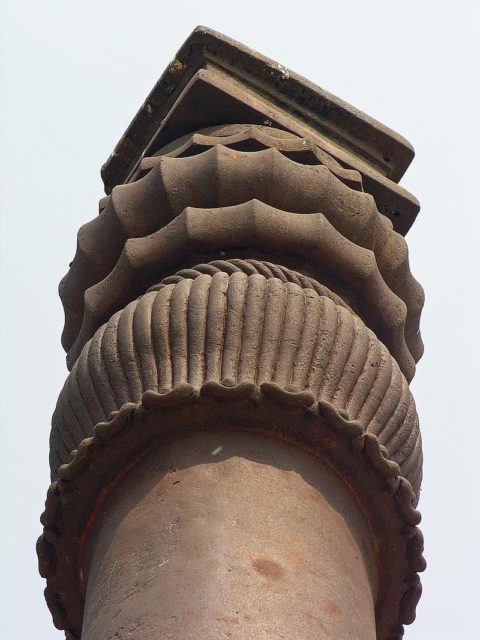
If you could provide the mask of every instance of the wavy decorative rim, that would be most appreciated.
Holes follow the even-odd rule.
[[[353,189],[324,165],[303,165],[291,160],[274,147],[252,152],[239,151],[217,144],[198,154],[185,157],[151,156],[142,160],[141,169],[147,171],[145,176],[134,182],[116,187],[101,214],[81,227],[78,233],[76,253],[69,270],[60,283],[59,290],[65,312],[65,324],[62,340],[70,368],[85,337],[79,338],[85,314],[95,301],[97,289],[110,280],[112,271],[122,264],[128,246],[158,233],[189,209],[203,210],[235,207],[257,199],[273,209],[303,215],[322,212],[335,231],[356,247],[373,252],[379,273],[399,305],[406,305],[403,331],[409,352],[417,362],[424,351],[419,331],[419,319],[424,299],[423,290],[411,274],[408,261],[408,249],[404,239],[392,229],[391,222],[377,210],[373,197],[367,193]],[[180,264],[164,264],[159,260],[158,271],[178,268]],[[212,190],[223,194],[220,201],[211,202]],[[283,241],[282,251],[288,253],[291,249],[289,242]],[[248,186],[254,175],[258,179],[254,186]]]
[[[414,494],[409,482],[399,475],[399,465],[386,457],[386,451],[373,434],[365,434],[359,421],[350,421],[327,401],[316,402],[312,393],[289,391],[273,383],[264,383],[260,387],[249,383],[232,385],[210,381],[198,389],[184,382],[166,393],[145,392],[140,403],[127,403],[106,422],[97,424],[94,436],[82,441],[69,463],[60,467],[58,480],[50,486],[41,520],[44,530],[37,543],[40,574],[47,579],[46,598],[56,628],[65,629],[68,640],[79,640],[81,635],[85,590],[82,571],[82,556],[88,535],[99,509],[115,486],[143,457],[161,444],[163,437],[202,429],[244,430],[262,433],[288,441],[310,451],[330,463],[355,496],[367,518],[374,538],[378,541],[379,579],[377,600],[375,606],[378,640],[395,640],[403,637],[403,625],[413,622],[421,588],[418,572],[426,569],[423,557],[423,537],[418,527],[421,516],[413,506]],[[231,406],[227,415],[225,404]]]
[[[191,252],[230,250],[238,251],[237,247],[252,247],[260,251],[282,252],[287,234],[292,254],[301,255],[318,268],[326,267],[335,272],[343,283],[357,292],[366,302],[365,310],[369,317],[363,319],[385,344],[410,383],[415,371],[415,361],[405,341],[405,326],[408,310],[404,302],[390,289],[381,275],[373,251],[354,243],[338,232],[323,213],[298,214],[280,210],[255,199],[235,206],[209,209],[189,207],[168,224],[146,238],[129,238],[116,264],[108,276],[87,290],[84,297],[85,306],[82,323],[76,339],[67,355],[67,362],[70,369],[80,354],[83,347],[101,325],[138,295],[138,282],[154,282],[159,271],[171,269],[182,259],[186,259]]]
[[[357,170],[345,168],[327,152],[310,139],[281,129],[255,124],[232,124],[204,128],[176,139],[150,156],[143,158],[136,172],[130,177],[129,182],[137,179],[141,170],[140,165],[145,169],[148,165],[148,159],[160,156],[173,157],[184,157],[188,155],[196,155],[204,150],[217,144],[232,148],[237,144],[245,142],[257,142],[265,148],[274,147],[284,154],[293,153],[299,154],[298,159],[290,158],[302,164],[310,164],[301,160],[302,155],[310,156],[311,164],[317,164],[325,166],[349,187],[356,190],[363,191],[362,176]]]
[[[344,307],[356,316],[361,317],[342,298],[327,287],[313,278],[291,268],[283,265],[265,260],[246,258],[225,258],[197,264],[190,267],[178,270],[174,273],[164,277],[157,283],[148,288],[146,293],[159,290],[160,288],[169,284],[176,284],[184,279],[194,279],[203,274],[212,276],[222,270],[229,275],[236,273],[244,273],[248,276],[255,274],[261,275],[268,279],[276,278],[285,283],[290,282],[296,284],[304,289],[312,289],[320,296],[329,297],[336,305]]]

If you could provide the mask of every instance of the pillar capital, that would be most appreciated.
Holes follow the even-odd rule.
[[[374,196],[379,210],[391,219],[395,229],[404,235],[412,225],[419,210],[418,200],[398,183],[414,157],[413,147],[405,138],[364,113],[287,68],[238,42],[206,27],[199,26],[189,36],[146,99],[102,169],[102,176],[107,194],[116,186],[132,179],[143,157],[151,155],[185,134],[219,124],[249,123],[278,128],[309,139],[332,156],[344,167],[358,170],[362,176],[365,189]]]
[[[409,385],[423,351],[419,327],[424,292],[410,271],[405,235],[419,209],[415,198],[396,184],[413,157],[413,149],[401,136],[289,70],[222,35],[200,26],[191,34],[160,79],[102,169],[107,195],[100,202],[100,214],[79,229],[76,254],[58,290],[66,313],[62,340],[70,370],[53,415],[50,443],[51,483],[42,520],[45,530],[38,543],[40,571],[47,580],[46,596],[56,625],[72,640],[106,640],[115,633],[137,634],[138,640],[216,638],[220,635],[337,640],[354,632],[362,640],[397,640],[413,619],[421,588],[418,573],[425,568],[418,502],[422,473],[422,451],[418,417]],[[318,616],[311,608],[311,598],[319,600]]]

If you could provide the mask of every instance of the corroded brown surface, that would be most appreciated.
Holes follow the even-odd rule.
[[[50,458],[52,477],[38,547],[41,574],[47,578],[46,597],[56,624],[70,640],[245,637],[398,640],[413,619],[421,588],[417,572],[425,568],[417,505],[422,474],[422,454],[418,418],[409,385],[424,347],[418,330],[424,293],[410,272],[405,234],[419,209],[415,198],[396,184],[414,154],[402,137],[288,70],[213,31],[198,28],[159,81],[102,171],[108,196],[100,201],[100,215],[79,230],[76,255],[59,288],[66,315],[62,339],[70,371],[53,415]]]
[[[343,486],[315,457],[281,441],[263,436],[244,433],[208,432],[174,440],[154,452],[123,481],[104,508],[92,534],[87,563],[89,569],[82,640],[114,637],[118,629],[134,630],[135,640],[178,636],[185,640],[232,638],[317,640],[325,637],[375,640],[374,608],[376,579],[369,534],[355,500],[345,501]],[[298,522],[309,521],[308,529],[298,531]],[[143,530],[142,545],[135,544],[139,529]],[[255,495],[256,509],[252,509],[250,498]],[[167,591],[163,584],[173,585]]]
[[[205,383],[199,390],[184,382],[164,393],[145,391],[139,404],[127,403],[107,421],[96,425],[94,436],[83,440],[69,463],[60,467],[58,480],[50,486],[42,521],[46,529],[38,544],[41,574],[48,579],[47,595],[56,626],[68,629],[73,638],[80,636],[88,581],[85,552],[93,527],[123,479],[160,445],[188,434],[195,436],[206,431],[227,434],[240,431],[289,442],[317,457],[319,466],[326,465],[337,473],[343,487],[343,499],[347,504],[353,496],[365,518],[375,550],[376,577],[375,606],[377,637],[391,640],[402,637],[402,625],[412,622],[421,589],[417,572],[424,569],[422,536],[417,526],[421,515],[413,508],[414,496],[410,483],[400,475],[400,470],[373,434],[365,434],[359,421],[350,420],[326,401],[317,402],[311,393],[287,391],[275,383],[263,383],[260,387],[247,382],[227,386],[213,381]],[[257,510],[254,493],[248,500],[248,505],[273,536],[276,528],[266,511]],[[140,529],[138,538],[131,542],[141,548],[143,541]],[[133,598],[140,589],[136,582],[129,592]],[[295,523],[301,533],[308,521]],[[159,573],[158,578],[165,589],[174,587],[164,583]]]

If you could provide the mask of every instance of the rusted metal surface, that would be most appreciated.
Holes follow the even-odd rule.
[[[415,606],[421,591],[418,575],[425,567],[422,555],[423,539],[419,530],[420,515],[413,506],[415,497],[409,482],[400,476],[398,464],[390,460],[374,435],[364,434],[360,422],[348,420],[326,401],[316,402],[312,394],[285,391],[279,385],[264,383],[260,388],[247,383],[231,386],[207,382],[198,393],[191,385],[183,384],[164,394],[145,392],[141,405],[127,404],[108,422],[97,425],[94,437],[83,441],[71,462],[60,468],[58,481],[52,485],[42,520],[46,529],[38,544],[42,575],[48,578],[48,592],[55,623],[59,628],[66,628],[74,639],[80,638],[88,577],[84,569],[85,546],[110,494],[115,495],[117,485],[153,449],[182,435],[216,431],[227,434],[241,430],[251,434],[265,434],[273,440],[278,438],[294,444],[318,457],[318,465],[332,467],[344,483],[344,499],[348,505],[354,495],[369,531],[377,574],[377,586],[375,592],[375,614],[378,640],[388,640],[402,637],[403,626],[415,618]],[[257,507],[254,491],[249,506],[266,531],[272,527],[269,513]],[[291,525],[302,537],[310,523],[296,519]],[[140,527],[131,545],[141,549],[143,541]],[[318,536],[318,553],[322,556],[323,538]],[[218,529],[226,527],[228,522],[219,520]],[[198,578],[194,572],[190,577],[193,585]],[[299,596],[297,606],[303,606]]]
[[[119,636],[139,640],[167,637],[177,640],[302,638],[306,640],[355,637],[361,640],[375,640],[374,604],[377,579],[369,532],[356,503],[326,465],[312,455],[277,439],[245,432],[206,432],[176,439],[156,450],[128,475],[104,506],[92,533],[86,560],[88,579],[82,640],[90,640]],[[142,531],[141,544],[137,544],[138,530]]]
[[[425,568],[418,502],[422,473],[422,451],[418,417],[409,385],[424,347],[418,330],[424,292],[410,272],[405,234],[419,209],[415,198],[396,185],[414,154],[405,139],[285,68],[212,31],[198,27],[165,72],[102,171],[109,196],[99,202],[100,215],[80,229],[76,256],[59,287],[66,318],[62,340],[71,372],[59,397],[52,424],[50,461],[52,474],[38,547],[40,572],[47,580],[46,598],[56,624],[69,640],[229,638],[260,638],[398,640],[413,619],[421,588],[418,573]]]

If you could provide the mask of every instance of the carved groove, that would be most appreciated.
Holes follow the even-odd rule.
[[[148,289],[149,292],[158,290],[168,284],[175,284],[186,278],[194,279],[203,273],[212,276],[221,271],[230,275],[234,273],[241,272],[248,275],[259,274],[267,278],[275,277],[285,283],[290,282],[304,288],[310,288],[320,295],[328,297],[338,305],[351,309],[343,299],[325,286],[312,278],[283,266],[266,261],[251,259],[239,259],[234,258],[226,260],[214,260],[210,262],[196,265],[190,268],[179,270],[174,274],[166,277]]]

